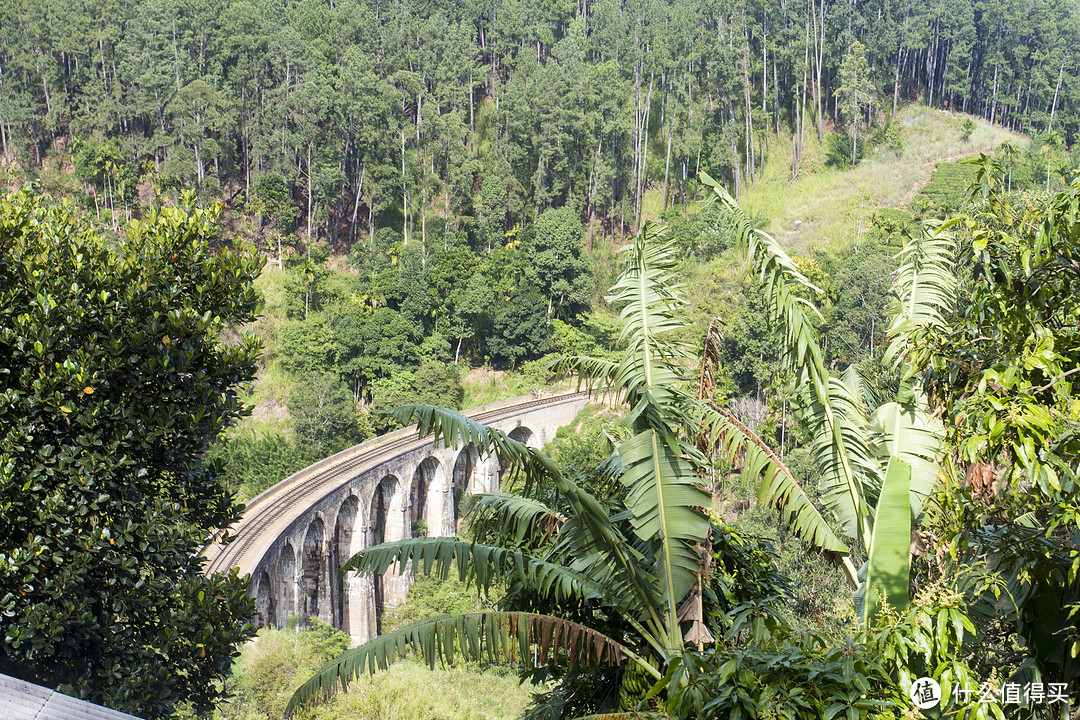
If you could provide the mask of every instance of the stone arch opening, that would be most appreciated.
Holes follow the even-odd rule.
[[[290,544],[286,544],[280,553],[278,561],[278,576],[279,582],[278,593],[277,614],[275,618],[275,623],[278,628],[284,628],[290,614],[295,614],[296,602],[296,561],[294,549]]]
[[[391,503],[397,491],[398,479],[392,475],[386,475],[379,482],[372,496],[369,512],[368,530],[364,545],[366,547],[371,547],[385,542],[390,518],[390,509]]]
[[[529,445],[535,434],[531,429],[525,426],[519,426],[508,433],[508,437],[524,444]]]
[[[320,582],[322,577],[324,565],[324,554],[323,550],[324,536],[324,524],[320,518],[315,518],[309,525],[304,538],[302,554],[300,583],[302,590],[302,601],[301,614],[305,619],[309,617],[319,617]]]
[[[256,593],[256,627],[271,627],[275,620],[275,606],[273,589],[267,569],[263,569],[258,577]]]
[[[515,428],[508,433],[508,438],[530,446],[534,444],[534,439],[538,436],[529,428],[523,425]],[[505,479],[510,467],[510,461],[504,457],[500,456],[497,459],[498,465],[497,470],[499,485]]]
[[[387,475],[381,479],[373,494],[369,512],[368,532],[365,541],[365,547],[370,547],[383,543],[386,539],[390,516],[390,507],[398,487],[398,479],[392,475]],[[375,614],[375,635],[381,634],[386,592],[386,579],[384,575],[374,575],[372,579],[373,583]]]
[[[336,520],[333,541],[330,545],[330,556],[331,582],[335,590],[334,615],[335,626],[348,631],[348,613],[351,578],[344,578],[340,571],[342,565],[355,553],[354,540],[357,536],[356,527],[359,510],[359,502],[356,496],[350,495],[339,508]]]
[[[464,497],[471,492],[473,478],[478,462],[478,453],[473,445],[469,445],[459,452],[454,463],[450,488],[451,495],[450,514],[450,522],[449,530],[450,534],[457,534],[460,529],[461,519],[461,503]]]
[[[432,533],[430,514],[428,509],[429,495],[442,474],[442,466],[436,458],[428,457],[417,466],[412,482],[409,501],[409,524],[410,536],[415,537],[425,536]]]

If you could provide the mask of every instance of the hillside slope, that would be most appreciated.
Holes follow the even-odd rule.
[[[865,229],[870,212],[877,208],[905,208],[921,187],[926,184],[938,163],[996,151],[1003,141],[1019,145],[1027,141],[1025,136],[973,117],[975,127],[968,140],[963,140],[963,123],[969,116],[910,104],[902,109],[895,120],[901,134],[903,149],[899,155],[882,146],[870,149],[865,158],[854,168],[825,168],[825,149],[821,144],[808,142],[808,150],[798,177],[791,183],[791,145],[782,141],[767,163],[764,177],[740,198],[741,206],[752,216],[768,218],[767,229],[794,252],[804,252],[810,247],[837,249],[851,243],[861,221]]]

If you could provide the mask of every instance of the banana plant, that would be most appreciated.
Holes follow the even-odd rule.
[[[853,367],[839,377],[828,372],[812,323],[819,313],[805,295],[820,294],[771,236],[753,227],[722,185],[703,173],[701,182],[714,191],[714,200],[729,209],[735,221],[736,245],[746,253],[749,265],[769,298],[769,316],[780,340],[782,367],[793,377],[801,402],[798,416],[813,438],[810,448],[823,491],[823,503],[840,523],[844,537],[861,542],[869,556],[862,572],[856,574],[846,547],[834,548],[827,546],[828,535],[815,536],[816,517],[803,507],[805,494],[790,475],[779,471],[761,474],[760,497],[787,512],[798,535],[820,548],[840,553],[849,580],[856,588],[855,599],[864,622],[885,603],[896,609],[907,608],[911,525],[937,480],[942,433],[940,423],[928,416],[926,399],[914,390],[908,370],[895,400],[871,409],[863,384]],[[902,250],[893,288],[894,302],[887,359],[901,365],[905,354],[920,333],[943,320],[956,293],[951,240],[947,226],[929,226]],[[722,427],[715,434],[722,439],[728,437]]]

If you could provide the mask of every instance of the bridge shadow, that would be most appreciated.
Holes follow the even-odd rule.
[[[330,578],[335,592],[334,603],[334,625],[347,632],[349,616],[348,597],[355,579],[355,574],[351,573],[349,578],[344,577],[340,571],[342,565],[359,549],[354,546],[359,504],[357,496],[350,494],[342,503],[338,511],[335,523],[334,541],[329,548],[329,563],[331,570]]]
[[[444,482],[445,473],[442,465],[437,458],[432,456],[426,458],[418,464],[413,476],[409,501],[410,537],[417,537],[426,536],[432,533],[430,514],[428,506],[428,499],[432,489],[441,487]]]

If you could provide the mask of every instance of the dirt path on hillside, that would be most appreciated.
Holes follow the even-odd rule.
[[[971,151],[973,152],[962,153],[943,158],[932,159],[925,162],[922,166],[919,177],[915,184],[907,191],[901,199],[899,206],[902,209],[907,209],[910,203],[918,192],[928,183],[932,175],[938,164],[946,162],[956,162],[965,158],[978,156],[981,152]]]

